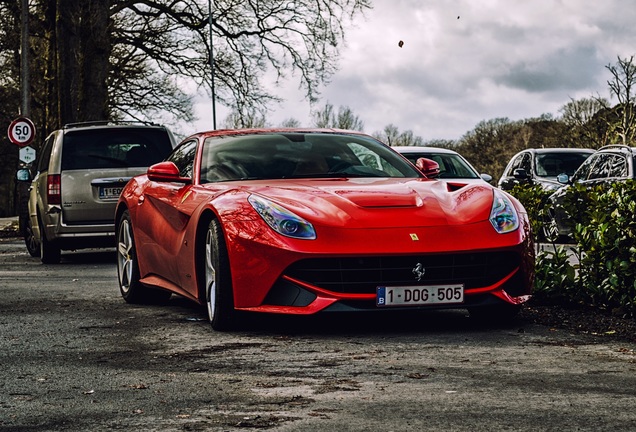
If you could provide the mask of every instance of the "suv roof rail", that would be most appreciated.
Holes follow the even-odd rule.
[[[162,126],[152,122],[136,121],[124,120],[120,121],[110,120],[99,120],[101,121],[78,122],[65,124],[62,129],[68,129],[82,127],[98,126],[117,125],[133,125],[156,126]]]
[[[619,149],[632,150],[633,147],[627,146],[629,145],[617,144],[611,144],[602,147],[598,149],[600,150],[604,150],[613,148],[614,149]]]

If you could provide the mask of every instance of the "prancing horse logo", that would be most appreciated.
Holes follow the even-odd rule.
[[[417,263],[417,265],[413,268],[412,273],[416,276],[416,280],[418,281],[422,280],[421,279],[425,274],[426,270],[421,263]]]

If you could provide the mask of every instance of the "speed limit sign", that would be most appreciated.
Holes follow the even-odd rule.
[[[16,119],[9,125],[8,132],[8,136],[11,142],[21,147],[29,145],[33,140],[35,136],[35,127],[33,123],[29,118],[21,117]]]

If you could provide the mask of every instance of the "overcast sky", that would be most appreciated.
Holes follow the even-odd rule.
[[[346,46],[342,48],[338,71],[322,90],[319,108],[329,101],[334,107],[347,106],[364,122],[364,132],[371,134],[392,123],[402,131],[411,130],[426,141],[434,139],[458,139],[481,121],[502,117],[517,120],[536,117],[547,112],[557,116],[560,108],[570,100],[597,95],[610,99],[607,82],[612,77],[605,66],[636,54],[636,0],[374,0],[373,7],[348,30]],[[310,106],[298,89],[298,81],[290,79],[274,91],[286,101],[274,108],[267,119],[274,127],[288,117],[296,118],[304,125],[311,125]],[[197,130],[212,128],[211,102],[204,100],[197,104],[198,122],[194,125]],[[221,124],[228,112],[217,106],[217,125]]]

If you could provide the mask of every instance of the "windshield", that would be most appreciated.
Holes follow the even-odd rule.
[[[417,159],[422,158],[431,159],[439,164],[440,174],[437,178],[455,178],[470,179],[479,178],[478,174],[459,154],[433,153],[428,152],[414,153],[409,152],[402,155],[414,164],[416,163]]]
[[[564,153],[551,153],[537,154],[535,158],[535,167],[536,175],[540,177],[555,177],[561,174],[566,174],[571,177],[579,167],[590,155],[590,153],[562,152]]]
[[[264,133],[262,134],[211,137],[206,140],[204,147],[201,168],[201,183],[235,180],[309,178],[357,177],[384,177],[413,178],[422,177],[418,170],[381,143],[368,137],[342,134],[312,133]]]

